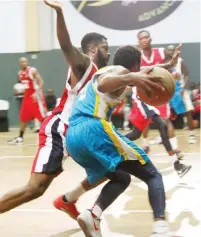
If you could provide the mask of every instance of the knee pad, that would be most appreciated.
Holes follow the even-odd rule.
[[[130,185],[131,181],[131,175],[125,172],[122,172],[121,170],[121,179],[123,184],[124,182],[124,185],[128,187]]]
[[[129,173],[119,170],[118,169],[115,173],[111,173],[107,176],[111,181],[118,182],[120,186],[121,184],[123,188],[124,186],[126,189],[129,185],[131,181],[131,177]]]

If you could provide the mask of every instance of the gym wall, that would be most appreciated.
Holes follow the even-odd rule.
[[[74,5],[70,2],[62,2],[67,25],[73,42],[79,48],[81,39],[85,33],[94,31],[99,32],[107,36],[109,41],[111,54],[114,53],[119,45],[132,44],[137,44],[137,40],[136,35],[139,29],[144,28],[150,31],[153,39],[153,46],[165,47],[170,44],[174,44],[183,43],[182,56],[188,66],[190,74],[190,80],[196,82],[200,82],[200,2],[195,0],[182,2],[177,6],[173,5],[172,1],[163,1],[170,4],[162,5],[162,1],[156,1],[161,5],[149,5],[149,9],[145,9],[143,5],[137,5],[143,3],[147,5],[145,1],[133,1],[132,5],[109,5],[97,6],[85,5],[81,13],[76,9],[80,7],[81,0]],[[19,57],[26,56],[30,60],[30,64],[37,68],[45,81],[45,89],[53,88],[57,96],[60,97],[65,84],[67,69],[66,64],[58,44],[55,27],[56,19],[55,13],[42,2],[34,1],[0,1],[0,33],[1,37],[0,50],[0,73],[2,85],[0,88],[0,99],[5,99],[10,101],[10,109],[9,113],[10,125],[18,125],[18,112],[16,106],[15,99],[12,94],[12,89],[17,80],[18,62]],[[97,16],[96,9],[100,12],[103,10],[108,14],[122,15],[126,11],[127,7],[134,7],[139,10],[139,15],[136,15],[133,24],[125,21],[123,26],[128,27],[133,30],[126,30],[116,29],[120,26],[114,22],[110,22],[109,25],[105,26],[108,22],[103,22],[101,13],[98,19],[93,17]],[[111,4],[126,4],[125,1],[111,1]],[[154,14],[157,18],[159,13],[159,18],[155,20]],[[89,9],[92,15],[88,16]],[[123,22],[126,18],[121,17]],[[113,11],[109,10],[112,6]],[[116,14],[115,9],[119,12]]]

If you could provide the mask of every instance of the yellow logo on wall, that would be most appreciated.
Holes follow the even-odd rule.
[[[97,24],[111,29],[122,30],[132,30],[144,28],[157,23],[164,19],[177,9],[183,1],[174,1],[176,0],[170,1],[169,0],[163,1],[151,1],[133,0],[115,1],[111,0],[89,1],[84,0],[82,1],[70,1],[80,13],[88,19]]]

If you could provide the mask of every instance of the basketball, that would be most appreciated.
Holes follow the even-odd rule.
[[[154,94],[151,98],[147,95],[145,91],[139,88],[137,88],[137,94],[141,100],[147,104],[154,106],[159,106],[168,103],[174,94],[175,88],[175,82],[173,77],[171,73],[165,69],[159,67],[155,67],[150,73],[150,75],[159,77],[163,77],[159,83],[163,86],[165,90],[163,91],[157,88],[154,89]]]
[[[13,88],[15,90],[16,90],[17,93],[24,93],[24,91],[25,89],[23,84],[21,83],[16,83]]]

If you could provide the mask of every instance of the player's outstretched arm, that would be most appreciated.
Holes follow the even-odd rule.
[[[88,56],[83,54],[75,47],[72,44],[69,33],[66,26],[64,17],[61,5],[58,1],[48,0],[44,0],[45,3],[49,6],[56,10],[57,16],[57,34],[58,40],[64,55],[74,74],[79,81],[88,67],[90,62],[90,60]]]
[[[184,60],[182,58],[181,65],[181,70],[184,77],[184,83],[183,90],[186,89],[189,81],[189,76],[188,69],[185,63],[184,64]]]
[[[180,55],[182,44],[179,44],[176,48],[173,56],[170,62],[162,64],[157,64],[153,66],[156,67],[160,67],[168,70],[169,69],[170,69],[176,66],[178,61],[178,59]],[[141,67],[141,70],[148,68],[152,68],[149,66],[148,67],[144,66],[146,67]]]
[[[109,93],[116,94],[118,97],[124,91],[127,86],[135,86],[140,88],[146,91],[148,95],[152,96],[152,89],[155,88],[159,88],[162,90],[164,89],[157,83],[155,83],[159,81],[163,78],[159,77],[151,76],[149,75],[150,69],[146,69],[142,71],[135,73],[131,72],[123,67],[119,66],[117,66],[110,70],[110,71],[103,74],[98,77],[98,90],[103,93]]]

